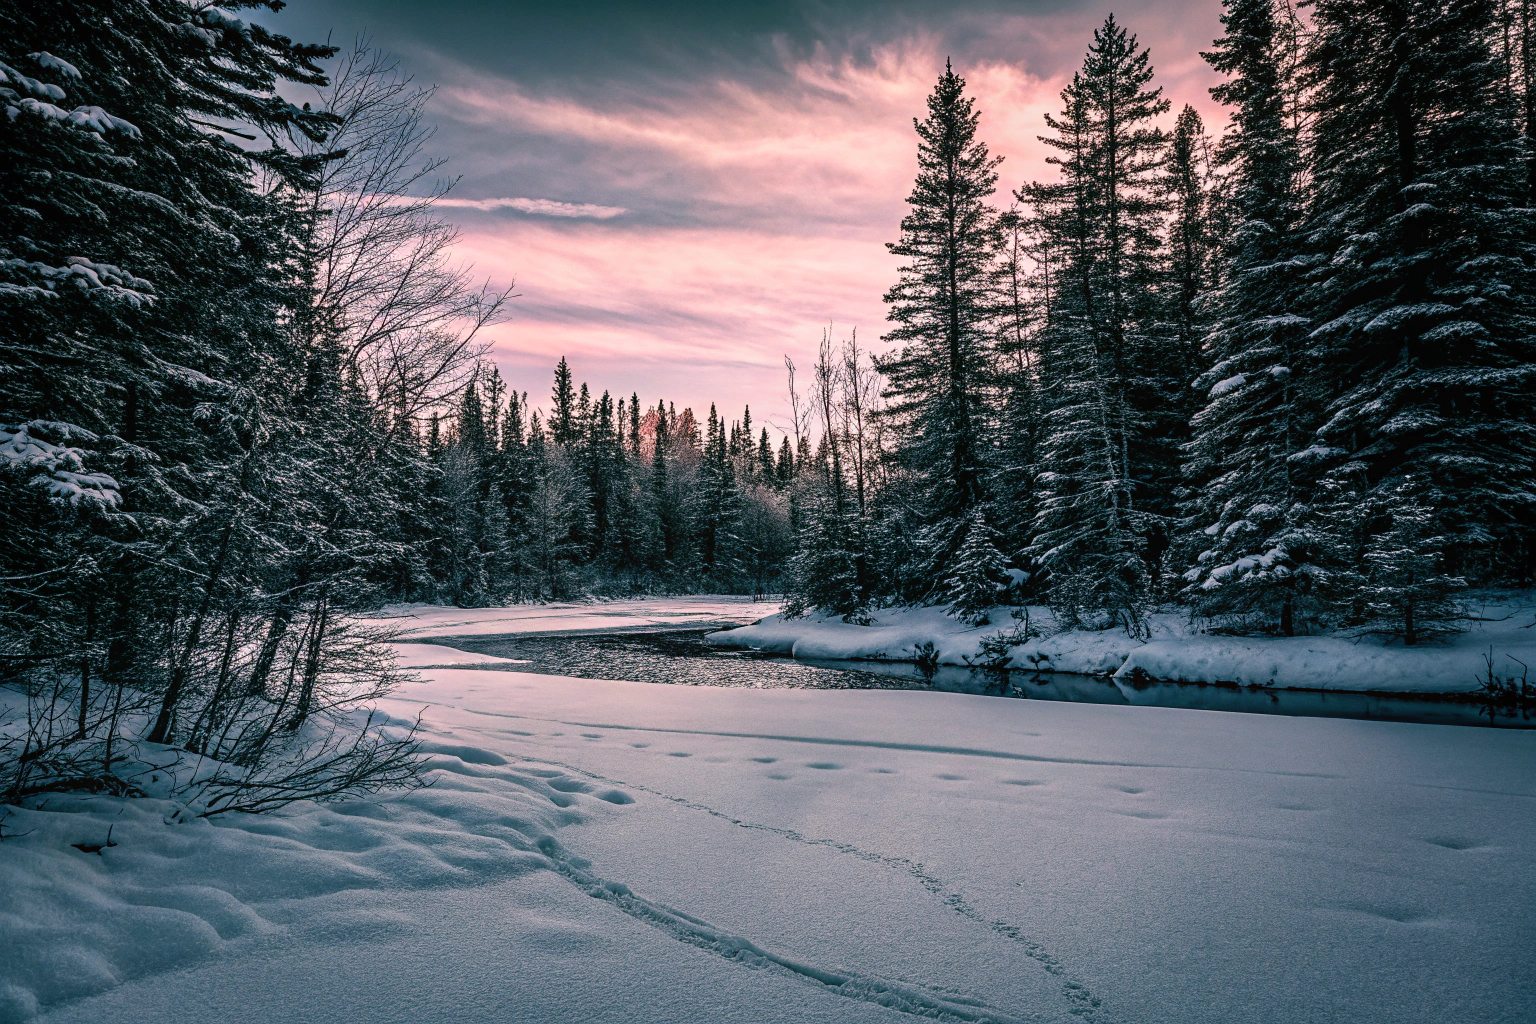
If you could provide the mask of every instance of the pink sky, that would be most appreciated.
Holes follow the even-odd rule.
[[[667,78],[664,88],[527,74],[483,57],[465,57],[441,40],[381,28],[376,37],[440,87],[430,111],[442,127],[436,148],[464,178],[445,212],[462,228],[461,256],[498,284],[515,279],[519,295],[508,321],[490,332],[495,360],[510,383],[545,404],[554,362],[566,355],[578,381],[652,403],[660,396],[704,414],[712,400],[732,419],[750,402],[756,421],[788,426],[782,357],[807,367],[825,326],[841,337],[853,328],[878,352],[885,327],[882,294],[894,281],[897,262],[884,249],[894,239],[916,168],[913,122],[949,56],[979,102],[982,139],[1005,158],[997,203],[1006,208],[1013,187],[1052,174],[1037,137],[1107,9],[1071,5],[1048,14],[956,12],[949,20],[913,18],[797,45],[767,36],[751,67],[713,59],[691,78]],[[1223,116],[1206,91],[1217,79],[1197,54],[1220,32],[1217,2],[1118,5],[1115,16],[1151,48],[1157,79],[1176,110],[1191,102],[1215,131]],[[575,29],[563,45],[583,45]]]

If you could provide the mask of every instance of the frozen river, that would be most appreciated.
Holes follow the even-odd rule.
[[[1117,681],[1097,676],[1012,670],[1006,671],[940,666],[925,672],[912,663],[835,660],[803,660],[746,650],[731,650],[706,642],[704,637],[720,625],[686,628],[663,626],[638,631],[622,629],[588,633],[533,633],[447,638],[440,642],[462,650],[520,661],[505,667],[554,675],[685,685],[772,688],[927,690],[1026,699],[1253,713],[1511,728],[1536,728],[1536,713],[1531,709],[1493,709],[1465,694],[1442,698],[1337,692],[1289,691],[1228,686]]]

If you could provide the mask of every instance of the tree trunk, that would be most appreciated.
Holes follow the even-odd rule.
[[[317,681],[321,662],[321,654],[328,621],[329,605],[327,592],[323,589],[316,600],[315,610],[316,622],[311,637],[299,696],[294,715],[287,728],[297,730],[307,718],[312,706],[315,685]]]
[[[95,602],[88,602],[86,607],[84,640],[80,662],[80,697],[77,732],[77,738],[83,741],[86,737],[87,727],[86,723],[90,697],[91,669],[90,648],[93,638],[95,619]]]
[[[189,626],[182,653],[176,662],[154,726],[146,739],[148,743],[168,743],[175,711],[190,668],[190,662],[200,638],[200,633],[212,604],[214,594],[223,571],[238,513],[234,513],[221,535],[219,547],[204,587],[204,592],[200,605]]]
[[[266,636],[253,666],[247,689],[247,696],[265,696],[267,679],[282,641],[292,620],[293,608],[291,597],[285,595],[276,608]]]

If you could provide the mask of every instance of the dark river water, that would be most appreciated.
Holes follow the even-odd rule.
[[[707,628],[565,634],[423,638],[461,650],[528,662],[504,667],[508,670],[601,679],[616,679],[679,685],[853,689],[933,690],[1023,699],[1148,706],[1302,716],[1384,720],[1489,727],[1536,728],[1536,709],[1494,708],[1471,699],[1428,699],[1164,683],[1131,684],[1085,675],[940,667],[929,678],[914,664],[892,662],[799,660],[787,656],[721,648],[704,641],[705,635],[730,623]]]

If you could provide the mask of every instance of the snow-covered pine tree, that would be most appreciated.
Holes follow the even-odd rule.
[[[993,542],[993,530],[987,523],[982,510],[978,507],[971,512],[965,537],[953,561],[950,576],[945,582],[945,592],[955,614],[970,625],[985,625],[988,621],[988,610],[997,603],[999,593],[1007,582],[1007,563]]]
[[[790,561],[786,571],[786,615],[794,618],[812,608],[842,616],[845,621],[861,621],[871,600],[861,580],[859,552],[849,546],[853,530],[848,507],[830,487],[812,483],[801,498],[801,525],[798,541],[799,551]]]
[[[940,591],[949,561],[962,541],[972,508],[983,502],[987,468],[987,411],[983,398],[989,381],[997,302],[998,219],[988,200],[995,190],[1000,157],[993,157],[977,135],[980,115],[961,78],[947,65],[928,101],[928,117],[917,122],[919,171],[901,227],[901,239],[887,248],[905,260],[897,284],[885,295],[889,320],[896,325],[884,338],[901,346],[898,353],[877,363],[887,379],[887,417],[895,423],[892,458],[914,480],[915,511],[931,544],[918,563],[904,568],[915,587]]]
[[[1232,128],[1218,147],[1218,161],[1228,172],[1226,206],[1233,227],[1218,256],[1218,287],[1204,300],[1213,322],[1205,342],[1212,367],[1193,383],[1206,394],[1204,408],[1196,413],[1184,471],[1196,493],[1184,509],[1189,527],[1181,545],[1187,559],[1185,597],[1200,614],[1222,617],[1228,627],[1294,634],[1298,626],[1327,612],[1343,579],[1335,569],[1341,546],[1326,518],[1311,508],[1311,466],[1326,453],[1314,445],[1315,414],[1298,382],[1308,369],[1303,353],[1307,319],[1296,311],[1304,263],[1298,256],[1300,150],[1293,122],[1287,118],[1284,40],[1273,0],[1228,0],[1224,35],[1205,56],[1209,64],[1231,77],[1211,92],[1232,108]]]
[[[1043,327],[1050,319],[1051,268],[1048,249],[1036,245],[1036,226],[1016,202],[1000,219],[1003,241],[1001,265],[1002,305],[997,346],[996,383],[999,396],[993,460],[988,487],[991,500],[989,511],[1000,546],[1023,564],[1030,558],[1024,552],[1031,539],[1036,511],[1035,496],[1041,426],[1041,361],[1038,349]]]
[[[591,499],[592,541],[589,559],[606,564],[611,561],[617,533],[613,496],[620,485],[621,467],[624,457],[616,429],[614,403],[609,393],[605,391],[594,404],[586,450],[586,469]]]
[[[1530,208],[1519,116],[1494,46],[1501,30],[1498,7],[1489,0],[1318,1],[1306,67],[1315,117],[1308,244],[1317,266],[1303,300],[1310,320],[1308,396],[1324,410],[1317,447],[1331,457],[1327,481],[1350,503],[1396,492],[1408,479],[1440,525],[1448,571],[1478,581],[1531,577],[1536,548],[1536,324],[1533,315],[1531,266],[1536,265],[1536,209]]]
[[[1035,536],[1029,551],[1047,570],[1048,599],[1064,620],[1123,625],[1139,633],[1151,584],[1145,553],[1149,534],[1160,538],[1170,497],[1166,479],[1176,437],[1156,436],[1145,428],[1150,412],[1166,402],[1167,361],[1179,357],[1157,309],[1157,232],[1163,207],[1157,189],[1164,139],[1149,123],[1170,105],[1151,84],[1149,54],[1111,16],[1095,34],[1082,69],[1063,91],[1064,112],[1046,119],[1055,136],[1043,139],[1060,154],[1049,159],[1062,170],[1059,183],[1028,185],[1018,196],[1033,206],[1035,223],[1060,262],[1050,314],[1040,342],[1045,404]]]
[[[1370,512],[1390,527],[1371,537],[1364,554],[1362,597],[1372,621],[1372,632],[1400,638],[1406,646],[1455,632],[1464,615],[1453,596],[1467,585],[1464,579],[1443,572],[1444,548],[1449,538],[1440,533],[1439,518],[1432,509],[1416,501],[1414,481],[1406,480],[1392,492],[1371,503]]]

